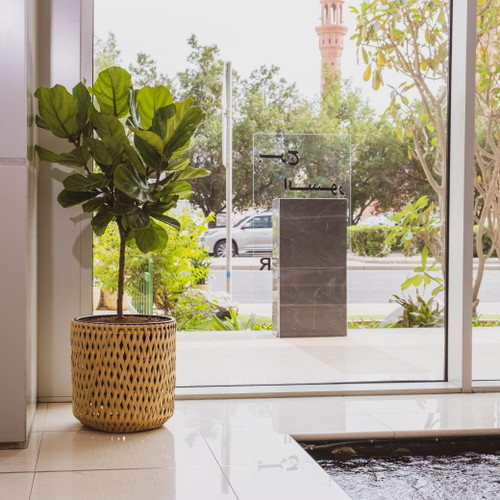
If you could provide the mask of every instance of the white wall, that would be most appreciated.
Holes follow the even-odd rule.
[[[39,337],[38,362],[38,399],[44,401],[70,401],[71,395],[69,326],[71,319],[79,315],[91,313],[92,269],[92,239],[88,215],[82,215],[80,207],[64,209],[57,203],[56,198],[62,188],[61,181],[70,169],[42,162],[39,171],[38,204],[38,324]],[[91,83],[92,53],[92,0],[39,0],[39,84],[49,87],[60,83],[70,89],[84,78]],[[61,152],[70,148],[63,140],[51,137],[47,132],[41,130],[39,142],[45,148]]]
[[[5,0],[2,4],[2,15],[0,19],[0,65],[2,72],[0,83],[0,131],[0,209],[1,217],[0,274],[0,315],[2,319],[0,330],[0,420],[0,443],[16,443],[25,444],[28,440],[36,403],[36,200],[36,168],[33,162],[33,145],[36,133],[33,126],[32,115],[33,100],[31,96],[36,84],[36,0]]]

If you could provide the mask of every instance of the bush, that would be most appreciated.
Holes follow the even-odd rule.
[[[381,226],[350,226],[348,229],[348,235],[352,252],[359,256],[378,257],[383,257],[388,255],[392,250],[391,246],[386,244],[384,240],[388,237],[391,227],[379,225]]]
[[[176,318],[180,329],[194,327],[208,312],[208,306],[185,296],[186,291],[195,287],[200,278],[200,273],[193,263],[206,257],[206,249],[200,246],[199,237],[207,228],[210,218],[200,217],[185,211],[177,216],[182,228],[178,231],[160,222],[168,234],[168,246],[160,253],[143,255],[134,243],[129,244],[126,250],[128,266],[125,281],[125,289],[131,296],[138,289],[149,258],[153,258],[153,287],[154,303],[157,308]],[[112,292],[116,289],[118,262],[119,239],[116,224],[110,224],[105,234],[94,242],[94,279],[101,284],[103,289]]]

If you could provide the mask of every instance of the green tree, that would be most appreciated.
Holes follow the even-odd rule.
[[[136,56],[136,65],[129,64],[129,71],[132,76],[132,80],[134,87],[139,88],[145,86],[155,87],[163,84],[169,88],[173,88],[173,82],[165,75],[158,72],[156,60],[149,55],[143,52],[139,52]]]
[[[308,106],[300,96],[294,84],[290,85],[279,75],[279,68],[262,66],[245,79],[240,78],[237,72],[233,72],[233,163],[234,207],[240,210],[249,209],[253,202],[252,160],[253,136],[254,132],[287,133],[294,132],[295,114]],[[206,215],[211,212],[218,212],[225,209],[225,169],[222,164],[222,117],[221,113],[222,95],[223,61],[219,58],[219,50],[216,45],[201,46],[194,35],[189,38],[188,43],[192,50],[188,58],[189,68],[176,75],[179,96],[196,95],[198,105],[207,111],[208,118],[200,128],[192,143],[190,152],[192,165],[209,167],[211,172],[210,178],[193,180],[193,193],[191,200],[199,206]],[[270,187],[265,182],[256,186],[257,192],[266,190]]]
[[[253,176],[253,139],[255,133],[284,134],[335,134],[341,136],[350,135],[352,142],[352,188],[351,197],[354,224],[358,221],[364,209],[372,205],[379,211],[397,209],[425,194],[432,195],[415,159],[408,159],[407,146],[397,141],[395,127],[389,119],[380,120],[350,81],[340,81],[332,74],[326,73],[321,101],[308,101],[302,97],[294,84],[289,84],[280,74],[276,66],[261,66],[244,79],[233,71],[233,165],[234,207],[238,210],[246,210],[254,205],[268,207],[274,198],[280,195],[282,188],[278,166],[269,164],[256,165],[257,175]],[[191,201],[202,209],[205,215],[225,210],[225,169],[222,164],[222,118],[221,113],[223,65],[217,45],[202,45],[193,34],[187,41],[191,51],[188,57],[188,68],[176,75],[174,93],[179,100],[189,95],[195,95],[197,104],[207,111],[207,118],[191,142],[190,155],[191,164],[212,170],[211,176],[190,181],[193,186]],[[134,81],[149,85],[169,78],[158,73],[155,60],[143,53],[138,53],[136,65],[130,65]],[[315,149],[311,143],[310,149],[305,143],[309,174],[324,178],[325,173],[320,151]],[[114,43],[114,36],[108,40]],[[331,147],[326,140],[325,147]]]
[[[357,28],[354,36],[363,60],[366,65],[365,80],[371,80],[374,89],[378,89],[383,83],[383,74],[389,69],[397,71],[405,79],[394,91],[387,110],[398,124],[398,134],[401,139],[406,136],[412,139],[410,154],[416,158],[436,196],[441,217],[446,213],[447,117],[447,101],[449,4],[448,0],[401,0],[397,1],[371,0],[361,2],[360,10],[352,9],[357,15]],[[498,0],[478,0],[477,51],[476,120],[477,126],[475,152],[477,173],[475,180],[475,221],[478,227],[476,238],[481,242],[485,232],[495,240],[494,248],[498,249],[500,244],[496,230],[500,213],[500,203],[498,181],[500,174],[499,134],[497,117],[500,91],[498,72],[500,61],[500,41],[498,27],[500,8]],[[473,287],[473,312],[479,301],[478,295],[483,276],[485,263],[491,252],[483,253],[478,244],[478,268]],[[434,256],[443,266],[445,257],[445,226],[443,223],[439,240],[440,249]],[[409,92],[416,94],[418,98],[410,101]]]
[[[193,34],[188,40],[188,44],[191,48],[191,52],[188,58],[189,67],[184,71],[177,74],[177,92],[180,97],[194,93],[198,104],[207,110],[207,119],[193,140],[189,152],[191,164],[198,166],[203,165],[210,167],[212,175],[203,182],[199,179],[192,182],[193,188],[192,202],[201,208],[205,215],[222,211],[225,207],[225,170],[222,165],[222,117],[221,106],[223,67],[223,61],[218,57],[219,50],[216,45],[202,46]]]
[[[317,123],[313,130],[316,132],[346,134],[351,135],[351,173],[352,177],[351,204],[353,215],[353,224],[357,224],[365,210],[371,206],[378,212],[396,210],[425,194],[431,194],[428,184],[414,159],[408,157],[407,145],[398,140],[394,123],[387,117],[378,118],[358,88],[354,88],[350,80],[340,80],[325,68],[321,107]]]
[[[102,39],[98,37],[95,37],[94,48],[94,74],[98,74],[112,66],[119,66],[121,63],[121,51],[119,50],[115,34],[113,32],[109,31],[106,39]]]

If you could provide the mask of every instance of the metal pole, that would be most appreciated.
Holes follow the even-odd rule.
[[[223,96],[223,116],[222,131],[223,135],[222,154],[222,162],[226,169],[226,291],[231,297],[232,293],[232,62],[226,61],[224,67]]]

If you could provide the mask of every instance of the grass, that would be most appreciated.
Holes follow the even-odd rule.
[[[211,323],[211,319],[207,319],[191,330],[192,331],[216,331],[214,327]],[[247,314],[243,314],[237,316],[239,323],[244,325],[248,323],[251,319],[251,315]],[[257,315],[256,318],[256,323],[272,323],[272,318],[267,316],[263,316]]]
[[[362,328],[371,329],[376,328],[378,323],[384,319],[385,315],[370,315],[369,317],[358,315],[348,316],[348,328]],[[473,324],[474,327],[496,327],[500,326],[500,315],[490,314],[492,315],[482,315],[477,318]],[[192,331],[216,331],[214,327],[211,323],[211,319],[207,319],[191,330]],[[240,324],[245,324],[250,321],[251,315],[247,314],[238,315],[238,320]],[[272,322],[272,318],[267,316],[256,316],[256,323],[268,323]]]

